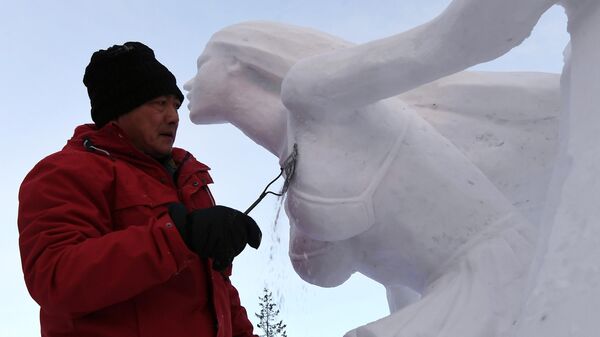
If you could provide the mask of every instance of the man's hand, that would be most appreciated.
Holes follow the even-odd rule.
[[[260,244],[262,236],[261,230],[253,219],[240,211],[224,206],[216,206],[187,213],[185,206],[179,203],[169,205],[169,213],[187,246],[200,256],[213,259],[213,269],[221,271],[230,266],[234,258],[241,253],[247,244],[256,249]]]

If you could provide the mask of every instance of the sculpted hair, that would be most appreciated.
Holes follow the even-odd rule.
[[[291,67],[300,59],[352,46],[353,44],[331,35],[309,28],[264,21],[256,21],[237,24],[225,28],[214,34],[207,44],[202,58],[229,56],[234,58],[242,64],[249,67],[266,76],[280,82]]]

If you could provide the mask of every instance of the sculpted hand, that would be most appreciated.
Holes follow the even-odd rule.
[[[170,204],[169,213],[189,249],[193,251],[202,257],[213,259],[213,269],[221,271],[230,266],[234,258],[241,253],[247,244],[256,249],[260,245],[262,234],[260,229],[254,220],[246,214],[231,208],[223,206],[218,206],[197,210],[188,214],[183,204]]]

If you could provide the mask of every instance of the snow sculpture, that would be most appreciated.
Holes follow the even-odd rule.
[[[334,53],[323,54],[299,61],[285,77],[281,97],[291,111],[297,108],[313,112],[358,106],[407,90],[478,63],[496,58],[520,43],[529,35],[542,13],[555,4],[561,4],[566,10],[571,41],[566,51],[567,59],[562,78],[563,112],[561,118],[560,149],[550,188],[549,199],[542,215],[541,243],[534,269],[539,271],[531,297],[518,324],[517,337],[542,336],[546,337],[591,336],[596,332],[597,319],[583,308],[597,308],[600,304],[600,270],[596,267],[600,256],[600,207],[596,204],[600,197],[600,181],[597,177],[600,155],[597,144],[600,100],[600,69],[597,64],[600,54],[598,35],[600,31],[600,2],[596,0],[454,0],[443,13],[428,23],[401,34]],[[345,89],[352,86],[369,88],[370,95],[357,95],[357,91]]]
[[[596,0],[566,0],[561,3],[566,9],[571,40],[566,52],[566,61],[561,82],[564,109],[560,125],[560,149],[546,208],[543,217],[543,235],[545,246],[540,255],[538,278],[518,329],[517,337],[543,336],[548,337],[581,336],[595,336],[598,326],[598,321],[592,310],[600,306],[600,293],[598,286],[600,271],[597,266],[600,259],[600,209],[597,202],[600,198],[600,180],[598,174],[600,159],[597,127],[600,123],[599,109],[600,103],[600,68],[598,64],[600,53],[598,38],[600,31],[600,2]]]
[[[596,0],[454,0],[442,14],[433,20],[408,32],[336,53],[325,54],[300,61],[286,76],[287,87],[284,81],[283,100],[290,93],[290,103],[296,100],[307,109],[355,104],[386,96],[395,90],[403,91],[473,65],[499,56],[520,43],[530,32],[542,13],[555,4],[561,4],[566,10],[571,41],[566,51],[566,63],[562,76],[563,112],[561,118],[560,149],[543,216],[541,238],[534,270],[539,270],[531,296],[517,326],[516,337],[534,337],[593,336],[597,328],[597,319],[590,311],[600,305],[600,269],[596,268],[600,256],[600,207],[596,204],[600,197],[600,181],[597,177],[600,155],[597,144],[600,100],[600,68],[597,64],[600,54],[598,35],[600,31],[600,2]],[[352,96],[352,91],[345,92],[342,83],[359,83],[371,89],[372,96]]]
[[[190,117],[194,123],[232,123],[259,144],[284,161],[294,144],[298,144],[299,158],[294,179],[288,191],[286,207],[291,223],[290,257],[298,274],[309,282],[323,286],[339,286],[354,272],[361,272],[386,287],[392,315],[349,332],[346,336],[505,336],[510,332],[523,304],[539,221],[556,147],[556,117],[558,113],[558,82],[556,76],[539,74],[460,73],[397,96],[393,96],[449,73],[423,64],[410,53],[397,62],[393,57],[411,50],[402,39],[358,46],[310,29],[256,21],[229,27],[215,34],[198,60],[198,74],[183,87],[189,91]],[[372,48],[397,47],[397,54],[372,52]],[[398,73],[401,83],[387,73]],[[353,67],[355,61],[366,67]]]

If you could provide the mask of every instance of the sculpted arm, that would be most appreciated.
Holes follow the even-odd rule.
[[[359,107],[400,94],[421,85],[480,63],[497,58],[519,44],[528,36],[540,17],[557,0],[455,0],[439,16],[428,22],[411,30],[386,38],[349,48],[304,59],[298,62],[287,74],[282,85],[282,100],[288,109],[304,111],[338,107],[343,108]]]

